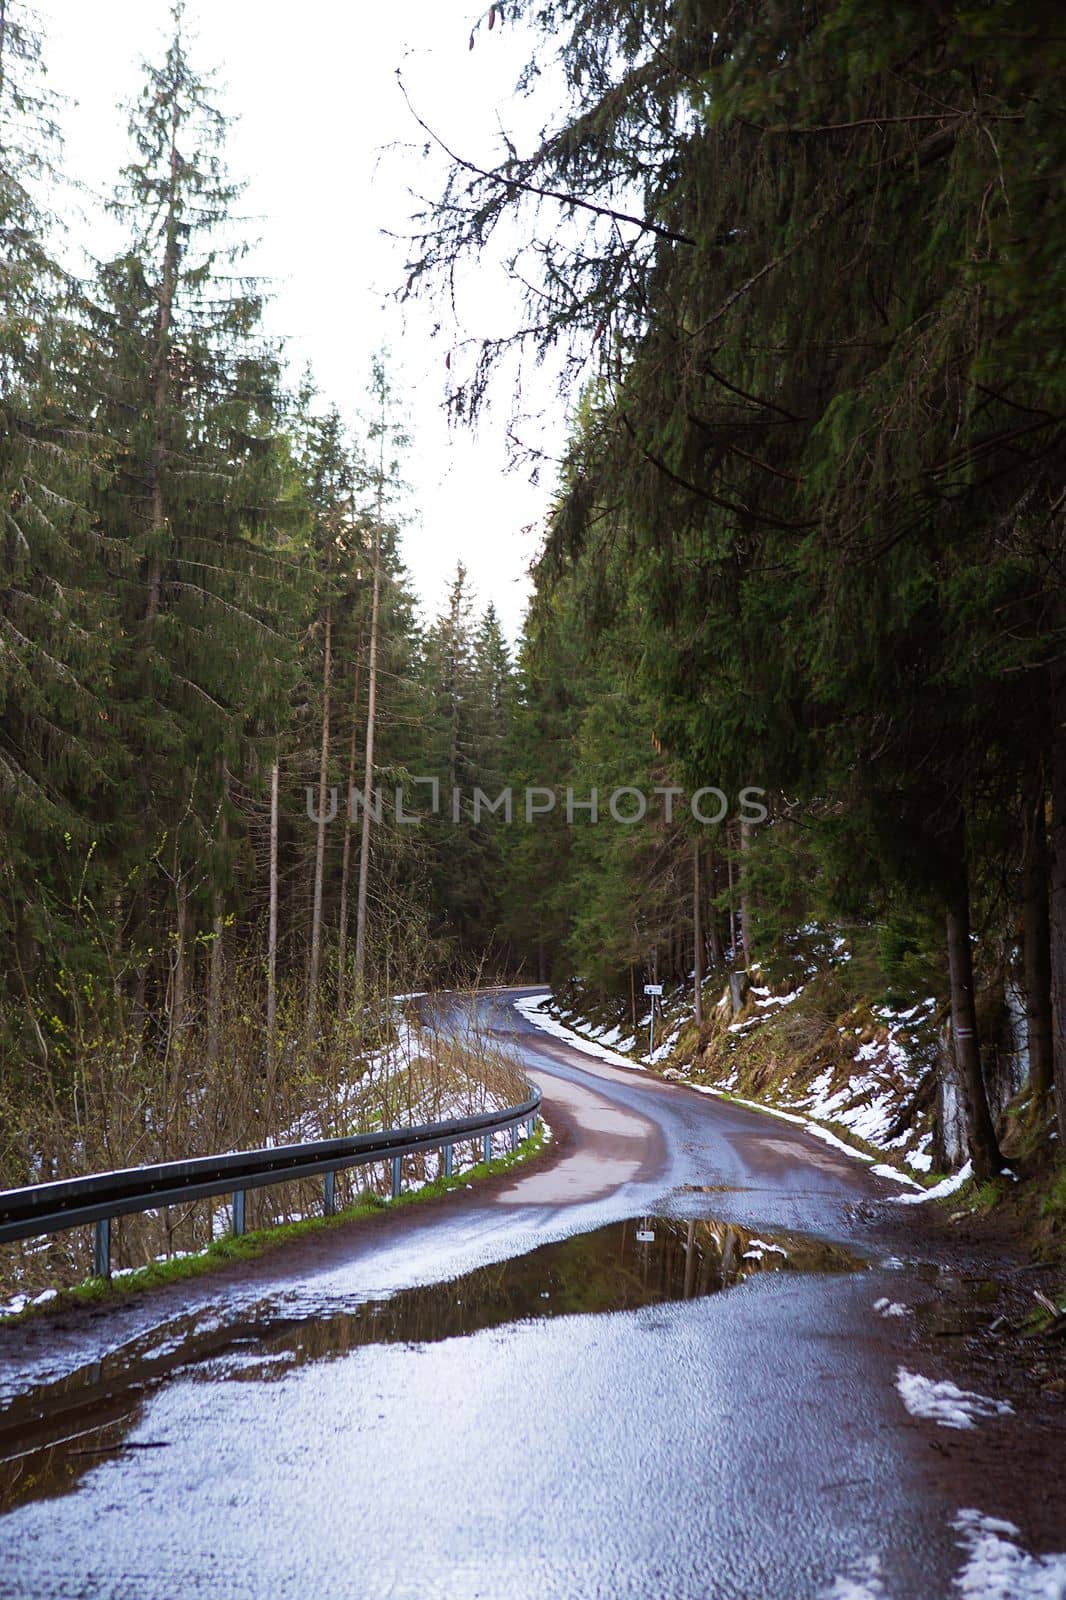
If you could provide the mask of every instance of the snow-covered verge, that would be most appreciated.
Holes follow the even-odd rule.
[[[985,1515],[974,1509],[961,1510],[953,1522],[966,1556],[965,1563],[954,1583],[965,1600],[1066,1600],[1066,1553],[1031,1555],[1019,1547],[1020,1531],[1013,1523]]]
[[[644,1063],[628,1055],[623,1055],[611,1047],[617,1043],[625,1043],[617,1028],[597,1029],[591,1025],[581,1032],[563,1022],[549,1009],[554,1003],[551,993],[520,998],[515,1001],[515,1008],[527,1019],[546,1032],[591,1056],[613,1065],[636,1070],[644,1070]]]
[[[944,1199],[961,1189],[972,1176],[972,1163],[968,1159],[957,1172],[919,1194],[898,1197],[898,1203],[903,1204],[919,1203],[923,1201]]]
[[[970,1508],[957,1512],[951,1523],[964,1560],[953,1581],[953,1592],[964,1600],[1066,1600],[1066,1553],[1031,1555],[1020,1546],[1021,1531],[1013,1524]],[[875,1554],[858,1562],[849,1574],[838,1577],[826,1592],[825,1600],[894,1600],[895,1591],[884,1581],[882,1560]]]
[[[1066,1600],[1066,1552],[1033,1555],[1022,1547],[1020,1529],[1012,1523],[971,1508],[957,1511],[951,1523],[962,1557],[962,1565],[954,1577],[951,1591],[963,1600]],[[958,1388],[951,1382],[931,1380],[900,1367],[897,1374],[897,1390],[910,1415],[954,1430],[972,1430],[980,1423],[1014,1416],[1011,1404]],[[884,1577],[881,1557],[872,1554],[855,1564],[850,1573],[838,1577],[826,1592],[825,1600],[893,1600],[894,1590]]]
[[[896,1386],[905,1407],[912,1416],[933,1421],[941,1426],[956,1430],[971,1430],[978,1420],[991,1417],[1013,1415],[1013,1408],[1009,1402],[992,1399],[974,1392],[962,1390],[949,1380],[935,1381],[900,1367],[897,1372]]]
[[[726,1096],[809,1128],[816,1136],[912,1191],[901,1198],[914,1203],[950,1191],[925,1188],[943,1151],[935,1136],[945,1117],[938,1093],[939,1022],[936,1002],[929,996],[898,1007],[852,999],[847,969],[852,956],[842,935],[805,928],[787,981],[774,983],[757,969],[722,990],[704,985],[702,1029],[694,1027],[692,985],[679,986],[663,996],[653,1052],[648,1053],[648,1012],[634,1020],[627,1006],[623,1017],[585,1005],[579,984],[570,984],[563,996],[538,997],[527,1014],[576,1046],[623,1064],[650,1067],[699,1091]]]
[[[958,1511],[951,1522],[963,1559],[951,1589],[965,1600],[1066,1600],[1066,1552],[1033,1555],[1020,1545],[1021,1534],[1017,1525],[971,1508]],[[895,1385],[907,1411],[912,1417],[954,1430],[972,1430],[981,1423],[1015,1416],[1011,1404],[960,1388],[949,1381],[933,1380],[899,1367]],[[891,1600],[894,1592],[884,1579],[881,1559],[873,1554],[856,1564],[850,1573],[838,1577],[825,1595],[825,1600]]]

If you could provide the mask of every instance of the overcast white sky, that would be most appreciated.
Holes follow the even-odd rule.
[[[512,637],[517,633],[528,589],[527,573],[554,478],[550,466],[534,488],[525,469],[507,471],[506,430],[512,395],[506,383],[477,435],[449,431],[442,414],[450,339],[427,337],[445,308],[401,308],[389,297],[403,277],[403,250],[380,230],[405,231],[413,205],[408,189],[437,193],[443,167],[422,155],[423,136],[410,119],[395,78],[399,67],[417,111],[459,151],[476,159],[491,159],[499,120],[513,133],[533,133],[533,111],[510,97],[529,39],[510,27],[479,28],[475,49],[468,49],[471,22],[479,13],[463,0],[410,0],[340,5],[337,0],[188,0],[187,17],[196,65],[217,68],[220,103],[238,119],[227,149],[232,175],[249,183],[243,206],[260,241],[252,267],[273,282],[268,329],[285,337],[294,373],[310,362],[323,395],[353,419],[363,405],[371,355],[382,343],[390,346],[414,444],[406,465],[413,521],[405,535],[405,556],[424,605],[435,611],[458,558],[468,565],[482,605],[493,599]],[[127,153],[125,104],[137,94],[143,57],[158,57],[169,26],[169,0],[39,0],[50,86],[68,99],[63,115],[66,171],[97,193],[107,193]],[[499,334],[515,324],[517,295],[498,265],[485,260],[465,275],[464,332]],[[554,456],[563,436],[564,408],[548,382],[540,382],[537,406],[546,414],[525,429],[529,438]],[[107,237],[95,212],[91,226],[71,215],[72,236],[105,255]]]

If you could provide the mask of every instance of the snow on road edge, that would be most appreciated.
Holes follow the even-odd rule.
[[[551,992],[540,995],[520,997],[513,1001],[515,1008],[527,1020],[575,1048],[612,1065],[635,1071],[647,1071],[644,1065],[609,1049],[577,1033],[542,1010],[552,999]]]
[[[974,1429],[976,1420],[1015,1414],[1010,1402],[990,1398],[972,1391],[963,1390],[948,1380],[937,1381],[909,1371],[902,1366],[897,1369],[896,1386],[906,1410],[914,1417],[935,1422],[940,1426],[958,1430]]]
[[[748,1100],[711,1086],[685,1082],[683,1086],[699,1093],[723,1099],[800,1126],[812,1135],[845,1155],[868,1165],[875,1175],[917,1190],[917,1194],[897,1198],[913,1203],[935,1195],[937,1191],[924,1189],[920,1183],[892,1166],[874,1161],[874,1157],[845,1142],[825,1127],[809,1118],[760,1102]],[[646,1067],[580,1035],[543,1010],[552,1000],[551,992],[541,995],[514,999],[515,1008],[530,1022],[581,1051],[613,1065],[637,1071],[647,1071]]]
[[[1013,1541],[1020,1539],[1020,1531],[1013,1523],[985,1515],[973,1509],[959,1511],[953,1522],[966,1553],[966,1563],[954,1582],[965,1600],[1063,1600],[1066,1595],[1066,1553],[1031,1555]]]
[[[972,1509],[959,1511],[951,1522],[966,1559],[954,1579],[953,1588],[964,1600],[1063,1600],[1066,1595],[1066,1554],[1031,1555],[1019,1546],[1020,1530],[1013,1524]],[[873,1553],[856,1562],[849,1574],[838,1576],[825,1594],[825,1600],[890,1600],[890,1591],[884,1583],[882,1557]]]
[[[842,1140],[828,1129],[809,1118],[760,1102],[749,1100],[711,1086],[685,1082],[684,1086],[698,1093],[722,1099],[788,1122],[804,1128],[808,1133],[842,1153],[869,1166],[874,1175],[917,1189],[921,1193],[898,1198],[913,1202],[927,1197],[933,1191],[925,1191],[919,1183],[894,1167],[874,1161],[874,1157]]]

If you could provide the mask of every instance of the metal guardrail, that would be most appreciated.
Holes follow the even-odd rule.
[[[493,1134],[511,1131],[511,1150],[518,1148],[518,1128],[525,1122],[528,1137],[532,1137],[542,1095],[535,1086],[527,1084],[530,1096],[520,1104],[497,1111],[410,1128],[163,1163],[0,1191],[0,1244],[95,1222],[94,1275],[110,1277],[110,1223],[115,1217],[229,1192],[233,1197],[233,1233],[239,1235],[245,1232],[245,1197],[248,1190],[322,1174],[324,1215],[333,1214],[336,1172],[380,1161],[391,1161],[392,1198],[401,1194],[403,1157],[435,1148],[444,1150],[444,1176],[452,1175],[454,1145],[483,1138],[483,1160],[490,1160]]]

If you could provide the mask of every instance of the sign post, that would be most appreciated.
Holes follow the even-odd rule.
[[[657,996],[662,996],[663,990],[663,984],[644,984],[644,993],[651,998],[651,1010],[649,1022],[649,1059],[654,1055],[654,1048],[655,1005]]]

